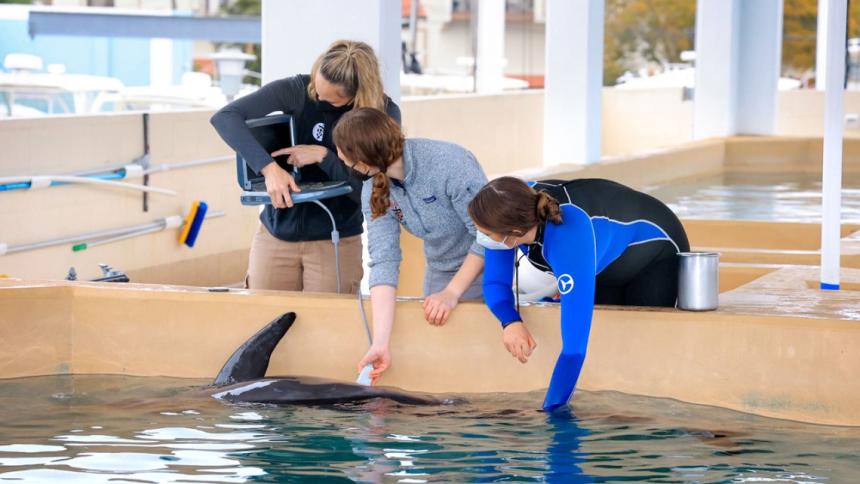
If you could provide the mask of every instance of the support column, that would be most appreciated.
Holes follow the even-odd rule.
[[[476,89],[478,93],[495,93],[502,92],[505,60],[504,48],[505,32],[505,2],[501,0],[478,0],[477,11],[477,41],[476,76]]]
[[[738,56],[739,36],[739,18],[740,10],[737,0],[697,0],[695,44],[696,50],[696,61],[693,126],[694,140],[717,136],[728,136],[736,133],[735,120],[737,101]]]
[[[694,101],[694,139],[742,134],[774,134],[776,122],[778,86],[781,64],[782,18],[782,0],[757,0],[753,2],[738,0],[698,0],[696,19],[696,75]]]
[[[603,68],[604,0],[546,0],[546,46],[544,118],[544,166],[552,166],[564,163],[577,163],[584,164],[599,161],[601,154],[601,97]]]
[[[741,134],[760,135],[773,135],[776,131],[779,80],[781,73],[781,51],[783,24],[783,0],[740,1],[740,33],[738,75],[738,98],[736,131]]]
[[[825,88],[825,108],[823,154],[822,199],[821,269],[820,288],[830,290],[838,290],[840,285],[840,241],[843,140],[844,118],[843,110],[847,0],[829,0],[826,11],[826,54],[825,58],[827,74]]]
[[[318,1],[296,0],[262,0],[262,74],[264,83],[288,76],[309,73],[314,61],[334,40],[343,39],[364,41],[373,47],[379,60],[385,92],[398,103],[400,98],[401,42],[400,34],[401,22],[400,2],[389,0],[334,0]]]

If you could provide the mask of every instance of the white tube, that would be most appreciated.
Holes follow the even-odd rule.
[[[222,156],[211,158],[187,161],[188,162],[181,162],[169,164],[163,164],[146,169],[143,173],[148,174],[198,166],[223,162],[228,161],[234,161],[236,156]]]
[[[128,233],[105,239],[98,240],[94,242],[87,243],[87,249],[107,244],[124,240],[151,233],[159,232],[167,229],[179,227],[183,220],[181,216],[169,216],[156,223],[159,225]],[[220,217],[226,215],[222,210],[205,215],[204,219]],[[179,221],[179,225],[176,225],[177,218]]]
[[[821,267],[820,288],[828,290],[838,290],[840,283],[840,243],[843,133],[844,125],[843,110],[847,0],[829,0],[827,7],[826,71],[824,136],[823,151],[821,254]]]
[[[184,220],[182,216],[174,215],[155,222],[133,226],[119,228],[87,233],[39,242],[27,244],[15,245],[9,245],[6,243],[0,243],[0,256],[59,245],[71,244],[75,244],[88,241],[132,234],[137,234],[148,231],[154,228],[160,229],[165,228],[176,228],[180,226]],[[205,219],[221,217],[225,215],[225,211],[213,211],[206,214]]]
[[[101,185],[111,187],[154,193],[171,196],[176,196],[177,192],[170,190],[129,183],[83,177],[69,176],[16,176],[14,177],[0,177],[0,184],[6,184],[26,182],[31,182],[31,188],[39,188],[43,187],[46,179],[49,186],[52,181],[68,183]],[[33,186],[38,183],[38,187]]]
[[[87,249],[135,237],[150,233],[159,232],[165,229],[163,225],[159,225],[148,229],[128,233],[109,238],[87,243],[86,246]]]

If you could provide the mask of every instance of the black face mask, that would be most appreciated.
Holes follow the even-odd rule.
[[[342,106],[335,106],[328,102],[317,99],[317,110],[324,112],[338,114],[342,114],[350,111],[353,107],[353,103],[349,103]]]
[[[363,182],[372,178],[372,175],[369,175],[365,173],[359,171],[352,167],[348,167],[349,173],[350,171],[350,176]]]

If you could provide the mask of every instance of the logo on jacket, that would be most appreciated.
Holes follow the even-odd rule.
[[[560,294],[564,295],[569,293],[573,290],[574,286],[574,279],[568,274],[563,274],[557,278],[557,286]]]
[[[395,217],[398,221],[402,223],[404,219],[403,213],[401,209],[394,201],[395,200],[390,200],[390,209],[393,213]]]
[[[425,198],[421,199],[424,200],[422,201],[429,204],[435,202],[437,199],[435,195],[431,195],[430,197]]]
[[[312,135],[318,142],[322,142],[324,135],[325,127],[324,123],[317,123],[312,130]]]

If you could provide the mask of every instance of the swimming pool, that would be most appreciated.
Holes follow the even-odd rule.
[[[552,417],[534,410],[542,397],[541,393],[473,395],[469,404],[440,407],[405,407],[379,401],[356,406],[315,407],[226,406],[200,393],[201,380],[107,376],[53,376],[0,380],[0,479],[27,482],[295,482],[322,478],[335,482],[484,482],[504,480],[566,482],[646,481],[655,482],[848,482],[860,473],[860,428],[815,426],[751,416],[726,410],[611,392],[577,392],[569,415]]]
[[[821,222],[821,178],[813,175],[801,173],[746,173],[729,171],[718,175],[684,181],[675,181],[670,184],[652,187],[646,191],[669,205],[681,219],[705,219],[776,220],[802,222]],[[860,223],[860,174],[848,174],[843,177],[842,216],[844,222]]]

